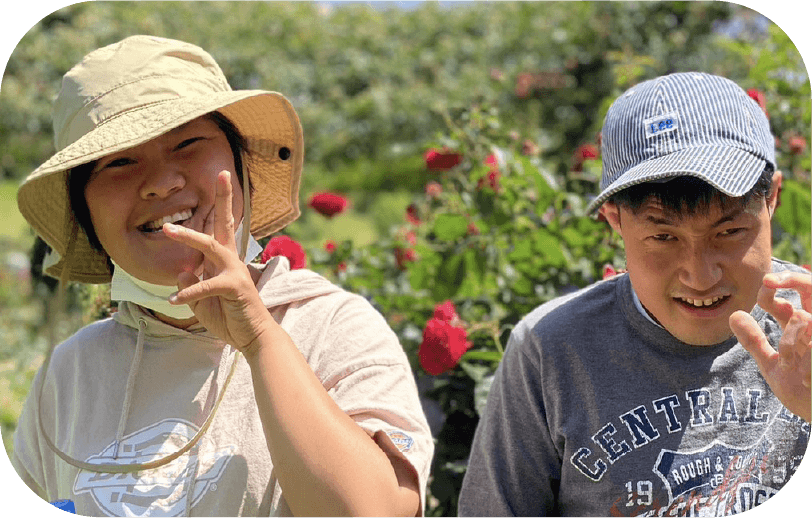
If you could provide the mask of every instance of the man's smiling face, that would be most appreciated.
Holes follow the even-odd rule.
[[[707,209],[688,214],[678,214],[664,209],[654,196],[648,199],[635,211],[608,201],[601,209],[602,214],[623,239],[627,258],[627,267],[632,284],[642,304],[652,317],[674,336],[685,343],[700,346],[717,344],[733,336],[728,323],[729,316],[736,310],[752,311],[763,277],[771,269],[771,241],[770,218],[775,209],[777,188],[780,178],[774,185],[773,193],[767,198],[755,196],[745,205],[734,199],[724,205],[715,200]]]

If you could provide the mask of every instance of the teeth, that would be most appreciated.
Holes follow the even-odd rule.
[[[188,209],[169,216],[164,217],[150,222],[142,226],[148,230],[156,230],[161,228],[164,223],[175,223],[186,220],[192,217],[193,213],[191,209]]]
[[[723,298],[722,296],[718,296],[711,299],[699,299],[681,298],[679,299],[693,306],[698,307],[709,306],[717,302]]]

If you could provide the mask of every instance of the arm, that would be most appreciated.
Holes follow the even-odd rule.
[[[812,319],[812,302],[812,275],[795,272],[784,272],[776,274],[772,273],[765,276],[758,297],[758,304],[775,317],[783,330],[777,352],[772,348],[763,332],[751,315],[743,311],[736,311],[730,318],[730,326],[742,345],[754,358],[760,371],[773,391],[786,408],[808,422],[812,421],[812,394],[810,386]],[[796,289],[801,296],[803,309],[795,308],[786,300],[774,297],[778,288]]]
[[[252,346],[246,357],[252,370],[255,393],[269,448],[285,498],[295,514],[316,514],[324,516],[347,515],[416,515],[419,509],[418,481],[406,471],[396,472],[383,450],[345,413],[332,400],[286,333],[273,322]]]
[[[269,450],[284,497],[294,514],[332,516],[351,514],[358,515],[416,515],[420,509],[417,478],[397,464],[393,464],[373,439],[335,404],[285,331],[274,321],[260,299],[248,269],[239,259],[234,241],[234,223],[231,210],[231,186],[228,173],[223,171],[217,181],[217,198],[213,221],[207,223],[206,233],[199,233],[167,223],[163,229],[166,235],[203,252],[205,256],[202,281],[190,273],[180,274],[178,281],[179,292],[169,299],[174,304],[189,304],[202,324],[243,353],[251,369],[256,399]]]

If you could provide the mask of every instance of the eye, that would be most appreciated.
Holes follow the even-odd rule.
[[[186,147],[200,140],[204,140],[204,137],[199,136],[197,137],[189,138],[184,140],[179,144],[177,145],[176,149],[181,149]]]
[[[670,234],[662,233],[651,236],[651,239],[662,242],[671,241],[676,239],[675,237]]]
[[[102,167],[102,169],[106,169],[119,167],[123,167],[127,165],[134,164],[135,160],[125,157],[117,158],[109,162]]]
[[[747,228],[739,227],[735,227],[737,228],[733,228],[727,229],[719,233],[720,236],[731,236],[739,234],[745,231],[746,229]]]

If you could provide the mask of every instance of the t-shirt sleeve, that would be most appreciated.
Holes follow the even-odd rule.
[[[495,375],[484,412],[477,427],[457,509],[460,516],[540,516],[555,514],[557,493],[561,470],[561,461],[550,435],[547,423],[538,362],[533,360],[532,333],[521,322],[512,333],[503,358]]]
[[[416,476],[419,484],[422,511],[425,499],[425,492],[434,446],[432,436],[420,403],[416,383],[407,358],[397,337],[380,314],[362,297],[352,294],[342,302],[333,314],[327,335],[327,348],[335,366],[329,378],[324,381],[328,392],[341,409],[368,433],[389,458],[398,476]]]

